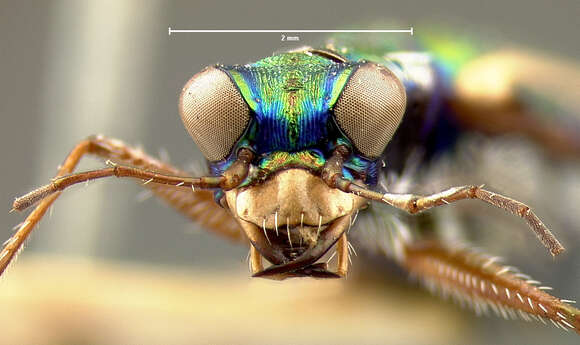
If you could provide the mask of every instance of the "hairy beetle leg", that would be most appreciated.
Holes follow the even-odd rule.
[[[453,297],[462,305],[466,304],[475,310],[477,314],[486,313],[491,309],[500,316],[507,318],[521,318],[525,320],[535,319],[542,322],[549,320],[556,326],[565,330],[573,330],[580,334],[580,310],[568,304],[574,301],[562,300],[543,291],[548,287],[536,286],[539,282],[532,279],[528,276],[520,273],[513,267],[500,265],[495,262],[497,258],[483,255],[464,248],[449,248],[435,242],[424,241],[417,243],[404,244],[404,254],[399,263],[421,281],[431,292]]]

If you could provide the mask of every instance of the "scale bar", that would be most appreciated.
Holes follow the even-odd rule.
[[[406,29],[382,30],[204,30],[173,29],[169,26],[168,31],[169,36],[174,33],[408,33],[413,36],[413,27]]]

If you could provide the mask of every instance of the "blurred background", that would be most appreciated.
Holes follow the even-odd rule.
[[[577,336],[546,326],[496,318],[477,318],[474,314],[428,294],[395,269],[356,259],[350,279],[338,281],[293,280],[280,283],[250,279],[245,260],[247,249],[205,232],[156,200],[138,201],[141,188],[133,183],[111,179],[73,188],[58,199],[51,217],[46,217],[28,242],[28,246],[0,282],[0,344],[71,344],[294,343],[502,344],[578,344]],[[300,34],[300,42],[281,42],[280,34],[168,34],[168,26],[177,29],[335,29],[395,21],[402,29],[415,25],[444,25],[461,33],[474,32],[479,40],[498,40],[573,60],[580,56],[578,39],[580,7],[575,0],[552,3],[541,1],[487,1],[476,5],[457,0],[435,1],[380,1],[328,2],[197,1],[189,2],[134,1],[0,1],[0,112],[3,122],[0,128],[0,151],[3,163],[0,196],[6,211],[0,218],[0,239],[7,239],[25,214],[7,213],[14,198],[48,182],[72,146],[90,134],[104,134],[142,147],[153,156],[167,156],[177,167],[188,168],[204,160],[180,122],[176,103],[183,84],[206,65],[248,63],[276,52],[305,45],[320,46],[326,39],[326,35]],[[580,267],[573,261],[578,259],[579,227],[570,216],[562,239],[569,250],[567,256],[553,261],[531,236],[515,237],[531,247],[530,252],[512,257],[523,270],[555,286],[555,294],[563,298],[580,298]],[[579,169],[573,164],[566,167],[566,177],[576,183]],[[82,162],[80,170],[99,167],[103,164],[90,158]],[[565,202],[570,202],[580,190],[571,183]],[[541,202],[553,205],[559,201],[551,195]],[[552,168],[550,178],[559,180],[561,171]],[[536,149],[524,147],[537,160]],[[499,163],[509,175],[510,166]],[[526,226],[516,222],[520,233]],[[551,217],[538,209],[539,216]],[[510,248],[505,249],[509,264]]]

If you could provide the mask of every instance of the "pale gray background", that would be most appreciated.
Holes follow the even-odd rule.
[[[207,65],[217,63],[246,63],[296,45],[280,42],[280,34],[187,34],[167,35],[167,28],[216,29],[333,29],[347,25],[364,27],[366,23],[394,19],[404,27],[421,23],[445,24],[463,31],[485,32],[497,38],[573,58],[579,55],[578,33],[579,1],[489,1],[472,4],[463,1],[364,1],[342,2],[287,1],[275,4],[268,1],[124,2],[38,1],[3,1],[0,5],[0,112],[2,119],[0,138],[0,154],[2,158],[1,205],[8,212],[13,198],[49,181],[58,165],[76,142],[90,134],[100,133],[119,138],[131,144],[142,144],[147,151],[156,155],[160,149],[168,150],[172,162],[184,167],[201,159],[201,155],[182,126],[177,109],[177,99],[180,89],[189,77]],[[130,182],[111,180],[75,188],[57,201],[53,218],[44,220],[39,231],[34,234],[25,253],[36,252],[58,253],[161,264],[206,267],[217,270],[234,268],[245,269],[246,249],[197,230],[173,211],[153,200],[142,203],[135,202],[136,195],[141,189]],[[0,219],[0,239],[8,238],[12,227],[24,218],[21,214],[5,213]],[[495,329],[498,334],[509,334],[511,323],[483,320],[488,326],[481,331],[481,342],[486,343],[485,332]],[[324,36],[302,33],[300,45],[317,45],[324,41]],[[553,343],[574,343],[578,338],[564,336]],[[546,336],[561,336],[560,332],[545,327]],[[83,169],[100,165],[83,164]],[[492,343],[495,336],[490,334],[487,340]]]

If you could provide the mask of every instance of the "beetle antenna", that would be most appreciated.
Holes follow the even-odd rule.
[[[461,200],[470,199],[477,199],[504,210],[512,214],[523,218],[531,229],[536,235],[540,241],[550,252],[554,256],[562,253],[565,249],[552,233],[528,206],[518,201],[485,189],[481,186],[469,185],[457,187],[453,187],[441,192],[426,196],[411,194],[380,193],[370,190],[363,186],[358,185],[343,177],[339,177],[335,179],[335,187],[345,192],[352,193],[367,199],[381,202],[413,214],[427,210],[436,207],[447,205]]]
[[[441,192],[425,196],[412,194],[394,193],[380,193],[356,184],[342,176],[342,167],[350,152],[346,146],[338,145],[334,150],[332,155],[325,164],[322,170],[321,177],[329,186],[347,193],[352,193],[367,199],[381,202],[413,214],[466,199],[478,199],[496,207],[506,210],[512,214],[523,218],[540,241],[554,257],[565,250],[563,246],[551,232],[526,204],[502,195],[484,189],[482,185],[478,186],[472,185],[453,187]]]

